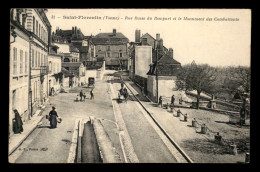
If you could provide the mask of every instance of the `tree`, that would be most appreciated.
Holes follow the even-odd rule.
[[[192,65],[187,65],[183,66],[179,73],[178,72],[176,85],[178,89],[178,90],[182,90],[189,91],[196,90],[197,92],[197,109],[199,109],[199,105],[200,97],[201,92],[204,91],[208,93],[214,93],[216,90],[214,83],[215,82],[217,77],[216,72],[216,68],[210,67],[209,65],[205,64],[197,65],[194,60],[191,64]]]

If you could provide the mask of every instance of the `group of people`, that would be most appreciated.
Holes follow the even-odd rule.
[[[172,95],[171,100],[171,107],[174,108],[174,105],[175,99],[174,95]],[[163,106],[162,97],[161,95],[159,98],[159,104],[161,108]]]
[[[78,100],[82,101],[85,101],[86,97],[86,95],[87,94],[83,93],[82,89],[79,94],[78,96],[77,94],[76,101],[80,101]],[[93,89],[91,89],[90,94],[90,99],[94,99]],[[80,98],[79,99],[79,97],[80,97]]]

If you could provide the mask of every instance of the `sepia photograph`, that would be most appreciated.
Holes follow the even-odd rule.
[[[12,164],[38,164],[121,163],[157,163],[250,164],[250,103],[251,81],[251,9],[152,9],[137,9],[121,8],[117,9],[87,8],[10,8],[9,73],[9,110],[8,133],[8,162]]]

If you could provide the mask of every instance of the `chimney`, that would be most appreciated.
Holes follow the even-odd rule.
[[[113,29],[113,36],[116,36],[116,29]]]
[[[168,54],[172,59],[173,57],[173,49],[171,48],[169,48]]]
[[[142,38],[141,41],[142,46],[143,45],[147,45],[147,38]]]
[[[158,43],[158,49],[163,50],[163,39],[160,39]]]
[[[135,35],[135,42],[140,42],[140,35],[141,31],[137,29],[136,28]]]
[[[77,34],[77,27],[75,25],[75,34]]]
[[[160,34],[158,32],[156,35],[156,40],[159,41],[160,39]]]
[[[72,27],[72,33],[74,33],[74,27]]]

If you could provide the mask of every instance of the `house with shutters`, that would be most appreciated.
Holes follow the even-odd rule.
[[[126,37],[121,33],[116,31],[116,29],[113,29],[113,32],[107,33],[100,33],[93,37],[92,38],[91,40],[95,47],[95,57],[98,58],[104,58],[106,65],[106,69],[119,69],[128,70],[128,60],[129,56],[128,51],[128,43],[129,41],[127,37]]]
[[[129,75],[132,80],[140,86],[144,93],[153,101],[157,101],[157,92],[158,92],[158,96],[171,97],[174,92],[176,88],[175,82],[177,78],[177,74],[181,67],[181,63],[180,63],[174,59],[173,50],[172,48],[167,49],[163,44],[163,39],[160,38],[160,34],[156,33],[156,39],[151,36],[151,35],[147,33],[141,36],[140,30],[135,30],[135,42],[130,42],[129,50],[130,60]],[[158,91],[157,89],[157,75],[158,77]]]

